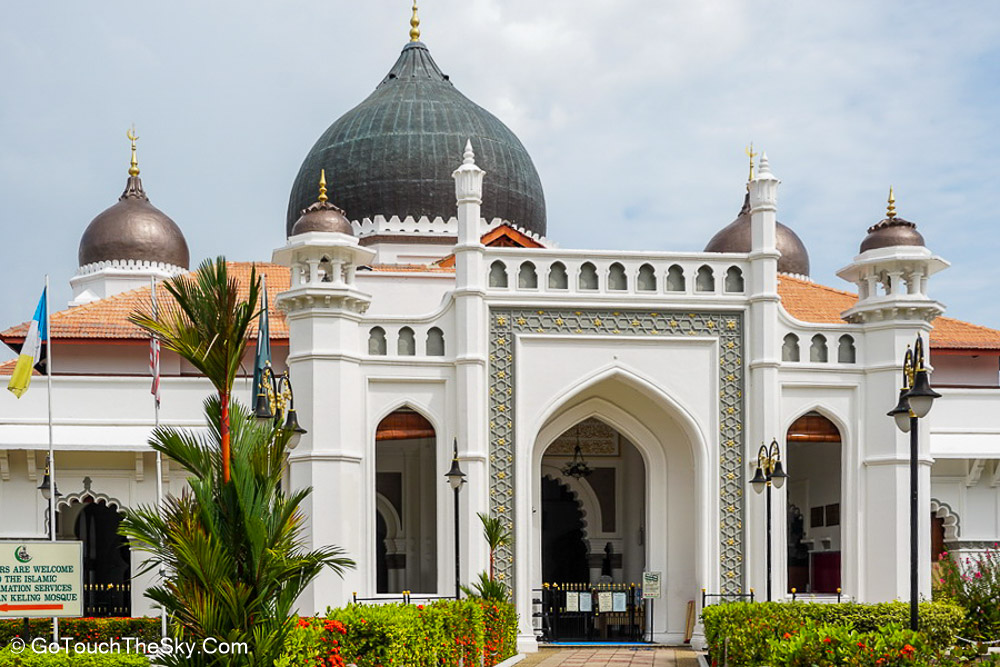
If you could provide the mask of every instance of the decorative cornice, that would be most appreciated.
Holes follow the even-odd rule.
[[[161,262],[153,262],[146,260],[121,259],[119,260],[105,260],[80,266],[77,271],[76,276],[92,275],[107,270],[143,272],[156,272],[166,274],[171,277],[187,273],[187,269],[172,264]]]

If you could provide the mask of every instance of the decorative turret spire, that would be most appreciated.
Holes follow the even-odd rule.
[[[895,200],[892,186],[890,186],[888,201],[887,212],[887,219],[892,220],[896,217]]]
[[[126,135],[131,143],[131,156],[130,167],[128,172],[131,177],[135,177],[139,175],[140,171],[138,167],[136,148],[136,143],[139,137],[136,134],[134,125],[127,131]]]
[[[754,159],[757,155],[753,149],[753,144],[752,141],[745,150],[745,152],[749,159],[749,167],[748,190],[749,188],[749,182],[754,179]]]
[[[321,177],[319,183],[319,194],[318,201],[326,203],[328,199],[327,194],[327,183],[325,177],[325,169],[321,169]]]
[[[416,42],[420,41],[420,28],[419,30],[420,21],[418,15],[418,11],[417,0],[413,0],[412,15],[410,22],[411,28],[409,32],[411,42]]]
[[[475,155],[472,146],[470,137],[467,141],[463,155],[463,164],[475,164]]]

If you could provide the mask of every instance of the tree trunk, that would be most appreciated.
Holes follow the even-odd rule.
[[[221,417],[220,421],[222,468],[223,482],[227,484],[230,480],[230,431],[229,396],[228,392],[220,392],[221,408]]]

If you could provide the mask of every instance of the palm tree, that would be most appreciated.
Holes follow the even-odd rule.
[[[120,529],[132,546],[151,554],[143,563],[144,572],[165,566],[170,576],[145,594],[169,613],[177,639],[199,642],[207,638],[248,644],[249,656],[160,656],[161,664],[181,667],[234,664],[270,667],[282,652],[293,623],[294,601],[326,566],[339,573],[355,564],[336,546],[305,552],[301,535],[304,517],[300,507],[310,488],[286,494],[281,487],[285,450],[291,433],[272,424],[260,425],[248,409],[234,402],[230,434],[234,456],[230,483],[221,483],[221,405],[217,396],[207,398],[205,409],[209,430],[197,433],[163,426],[155,430],[149,444],[189,473],[188,486],[179,497],[170,496],[161,507],[147,506],[127,510]]]
[[[175,352],[188,361],[211,381],[217,392],[222,409],[221,420],[222,481],[230,481],[230,425],[229,408],[233,385],[248,344],[248,331],[255,317],[261,285],[254,266],[251,270],[248,299],[241,299],[238,282],[228,274],[227,264],[223,256],[213,260],[204,260],[193,275],[186,274],[167,281],[163,284],[173,298],[161,304],[158,312],[154,314],[151,309],[135,312],[129,320],[161,341],[162,346]]]
[[[512,540],[512,536],[509,530],[505,528],[500,518],[492,518],[483,513],[476,513],[483,525],[483,535],[488,544],[489,550],[489,580],[493,580],[495,572],[495,559],[496,553],[500,547],[511,544]]]

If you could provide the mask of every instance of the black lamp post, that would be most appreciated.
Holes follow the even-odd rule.
[[[750,481],[755,492],[760,493],[766,489],[766,527],[767,601],[772,600],[772,508],[771,487],[781,488],[787,477],[780,459],[780,446],[774,438],[770,446],[761,445],[758,454],[758,463],[754,478]]]
[[[905,433],[910,432],[910,613],[910,629],[916,632],[918,628],[918,434],[919,429],[918,420],[928,414],[935,399],[941,396],[930,387],[928,372],[924,364],[924,351],[922,339],[918,333],[912,352],[908,347],[904,357],[902,380],[903,384],[899,394],[898,403],[887,415],[893,417],[898,428]]]
[[[37,488],[46,501],[50,501],[54,493],[57,499],[62,495],[58,490],[57,485],[53,486],[50,480],[50,460],[47,455],[43,479],[41,483]],[[53,536],[55,529],[55,516],[49,516],[49,538],[54,540]],[[50,502],[50,515],[53,515]]]
[[[284,431],[291,433],[288,443],[290,449],[296,447],[302,435],[307,432],[298,422],[294,404],[294,397],[287,368],[280,377],[276,376],[269,362],[262,371],[260,385],[260,392],[256,398],[254,414],[258,421],[263,422],[272,421]]]
[[[456,600],[460,598],[460,544],[459,501],[459,493],[462,486],[466,483],[465,474],[461,469],[459,465],[457,445],[457,437],[454,442],[454,452],[451,469],[445,475],[454,493],[454,531],[455,553],[455,596]]]

